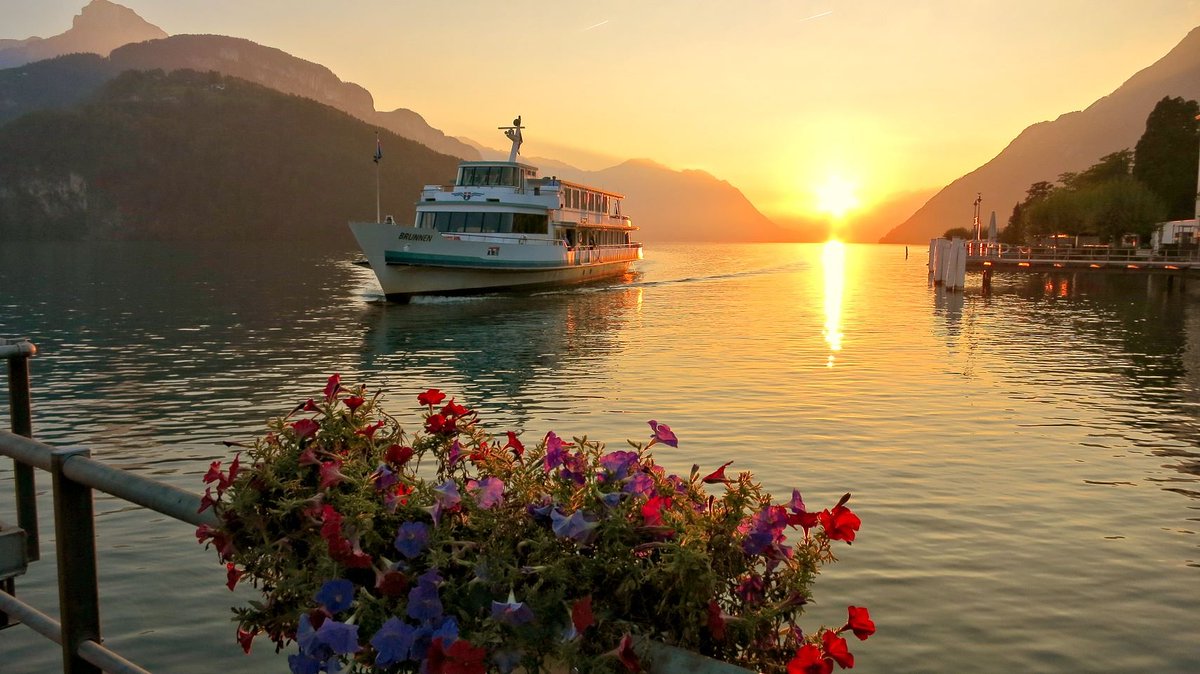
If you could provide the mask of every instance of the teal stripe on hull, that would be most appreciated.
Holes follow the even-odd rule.
[[[390,265],[410,265],[434,267],[488,269],[520,271],[525,270],[545,270],[569,267],[558,260],[536,261],[502,260],[488,260],[473,256],[461,256],[419,253],[400,251],[385,251],[385,262]]]

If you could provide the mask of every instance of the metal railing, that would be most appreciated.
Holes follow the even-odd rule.
[[[8,361],[12,432],[0,431],[0,455],[13,458],[19,528],[25,531],[25,561],[39,559],[36,507],[33,468],[50,472],[52,477],[59,598],[61,622],[57,622],[15,597],[15,578],[8,578],[0,591],[0,626],[14,618],[62,647],[64,674],[91,674],[103,671],[119,674],[146,674],[150,673],[102,645],[100,627],[93,501],[93,488],[192,525],[217,526],[218,520],[211,510],[199,514],[199,495],[95,461],[87,448],[55,448],[32,439],[31,409],[28,361],[38,350],[27,340],[0,340],[0,357]]]
[[[1032,247],[982,241],[966,241],[968,258],[978,258],[1000,260],[1027,260],[1099,262],[1140,262],[1195,263],[1200,262],[1200,251],[1193,250],[1170,253],[1143,248],[1116,248],[1105,246],[1064,246]]]

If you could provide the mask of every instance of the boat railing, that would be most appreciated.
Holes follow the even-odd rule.
[[[638,252],[641,248],[641,243],[609,245],[587,247],[581,247],[568,252],[568,264],[593,264],[610,262],[634,260],[638,259]]]
[[[85,447],[55,448],[32,439],[32,429],[28,361],[38,350],[26,339],[0,339],[0,359],[7,360],[11,432],[0,431],[0,456],[12,457],[18,521],[16,528],[0,524],[0,629],[22,623],[62,647],[64,674],[151,674],[101,643],[93,497],[94,489],[193,525],[217,526],[220,522],[212,511],[199,512],[201,498],[195,494],[91,459]],[[51,473],[60,621],[56,620],[15,597],[15,579],[40,557],[34,468]],[[21,667],[6,657],[5,667]]]
[[[448,239],[503,244],[538,245],[562,246],[566,244],[562,240],[538,238],[523,235],[518,237],[508,236],[498,236],[494,234],[463,232],[454,232],[450,233],[442,233],[442,237]]]

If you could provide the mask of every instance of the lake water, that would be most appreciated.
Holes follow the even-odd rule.
[[[331,373],[385,392],[389,411],[416,420],[415,393],[435,386],[477,408],[491,430],[590,436],[613,445],[648,436],[647,419],[663,420],[679,433],[680,448],[656,453],[669,468],[709,470],[732,458],[732,469],[751,469],[780,500],[797,486],[810,506],[828,507],[847,490],[864,523],[858,539],[818,580],[806,627],[843,622],[847,604],[868,605],[879,629],[874,638],[850,644],[862,672],[1199,671],[1200,648],[1200,280],[1181,291],[1161,279],[1127,276],[998,276],[988,297],[971,276],[965,294],[949,296],[926,285],[925,251],[897,246],[681,245],[650,247],[639,274],[608,285],[526,295],[382,304],[369,271],[351,264],[356,255],[296,250],[277,252],[160,245],[30,245],[5,242],[0,252],[0,336],[30,336],[41,349],[33,363],[34,435],[54,445],[88,445],[96,458],[198,492],[209,461],[231,456],[220,440],[253,438],[268,419],[320,390]],[[260,642],[248,657],[236,645],[227,607],[254,597],[250,588],[230,594],[215,556],[196,545],[190,526],[97,494],[102,616],[107,645],[157,672],[287,671],[286,662]],[[18,596],[57,616],[49,476],[39,473],[44,559],[18,580]],[[58,648],[23,626],[0,632],[3,673],[61,671]],[[15,522],[10,463],[0,464],[0,519]]]

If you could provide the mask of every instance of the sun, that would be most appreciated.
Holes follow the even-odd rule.
[[[856,184],[839,176],[830,176],[824,183],[815,188],[817,210],[827,214],[836,219],[841,219],[849,212],[859,207],[861,203],[856,194],[857,186]]]

